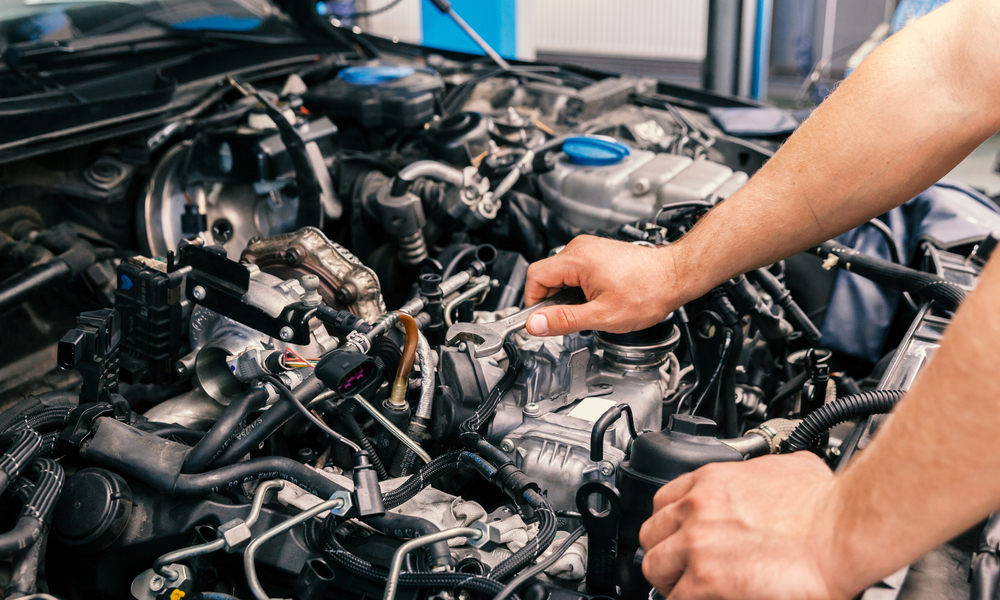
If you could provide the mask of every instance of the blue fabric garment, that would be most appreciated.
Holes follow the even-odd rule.
[[[944,249],[977,241],[994,231],[1000,231],[1000,209],[988,198],[964,185],[942,181],[904,204],[879,217],[889,227],[906,263],[924,240]],[[822,347],[875,362],[885,353],[884,346],[894,313],[901,298],[899,293],[885,290],[867,279],[846,271],[838,271],[822,330]],[[887,241],[873,226],[865,225],[836,238],[842,243],[864,253],[889,260],[892,256]]]

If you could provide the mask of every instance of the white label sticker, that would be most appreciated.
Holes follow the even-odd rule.
[[[615,406],[615,402],[602,398],[588,397],[579,402],[569,413],[569,416],[582,419],[591,422],[596,422],[606,411]]]

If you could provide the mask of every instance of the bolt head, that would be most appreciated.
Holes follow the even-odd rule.
[[[164,578],[160,575],[156,575],[150,579],[149,586],[150,590],[154,592],[158,592],[162,590],[165,586],[166,582]]]
[[[609,477],[615,473],[615,467],[610,462],[606,461],[601,461],[599,470],[602,476]]]
[[[204,300],[207,296],[207,291],[201,286],[196,286],[192,291],[192,295],[195,299],[199,301]]]
[[[515,448],[513,441],[509,439],[502,440],[500,448],[502,452],[508,453],[513,452]]]
[[[529,416],[536,415],[540,412],[540,408],[537,404],[532,402],[533,403],[527,403],[524,408],[524,413]]]
[[[281,328],[279,332],[279,336],[282,341],[291,341],[294,336],[294,332],[291,327],[286,326]]]

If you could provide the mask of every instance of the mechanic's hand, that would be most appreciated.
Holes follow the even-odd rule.
[[[576,237],[557,255],[532,264],[528,269],[524,304],[531,306],[564,287],[582,287],[589,302],[573,306],[557,306],[539,310],[528,319],[527,331],[535,336],[560,335],[588,329],[620,333],[646,328],[663,320],[682,300],[677,293],[679,288],[669,247],[656,249],[586,235]]]
[[[768,456],[741,463],[722,463],[710,465],[680,477],[661,488],[654,497],[654,514],[640,530],[640,542],[646,553],[641,568],[647,580],[668,600],[713,599],[819,600],[852,598],[850,586],[831,581],[849,576],[833,563],[835,509],[832,502],[834,477],[824,463],[813,454],[802,452],[787,456]]]

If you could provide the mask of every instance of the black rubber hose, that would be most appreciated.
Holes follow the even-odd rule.
[[[292,483],[321,498],[329,498],[343,488],[330,480],[319,472],[287,457],[272,456],[253,459],[198,474],[181,474],[172,482],[159,477],[148,477],[146,481],[141,474],[132,474],[157,490],[176,497],[202,496],[235,487],[247,482],[263,479],[281,479]]]
[[[41,553],[46,535],[44,531],[41,538],[27,549],[14,557],[10,581],[5,590],[5,600],[9,600],[34,594],[37,590],[37,575],[41,557]]]
[[[385,480],[389,478],[389,475],[379,456],[376,452],[370,441],[364,433],[353,414],[344,410],[338,412],[339,417],[348,430],[352,437],[358,442],[361,447],[369,456],[373,467],[376,471],[380,480]]]
[[[73,269],[65,261],[55,259],[46,263],[28,268],[12,276],[0,283],[0,314],[18,305],[40,290],[47,289],[56,284],[67,281],[73,277]]]
[[[298,408],[292,403],[284,399],[275,403],[249,424],[233,438],[228,448],[213,462],[213,466],[223,466],[235,463],[240,460],[250,452],[256,449],[271,435],[298,413]],[[307,403],[316,397],[326,387],[319,379],[312,375],[291,391],[301,402]]]
[[[877,414],[888,413],[905,394],[903,390],[874,390],[855,395],[842,397],[819,408],[803,420],[782,444],[782,453],[789,453],[811,449],[822,436],[834,426],[852,419]]]
[[[269,396],[268,391],[262,387],[255,387],[241,394],[232,400],[216,422],[188,453],[182,467],[182,473],[189,474],[203,471],[224,452],[234,438],[240,431],[241,426],[249,413],[264,406]]]
[[[425,535],[439,532],[440,528],[428,520],[416,516],[387,512],[384,516],[375,518],[367,518],[363,522],[385,534],[398,539],[411,539]],[[430,566],[432,570],[444,567],[453,567],[456,563],[451,554],[447,541],[443,540],[424,547],[430,559]]]
[[[0,492],[6,489],[10,482],[19,476],[22,471],[40,451],[42,444],[42,437],[35,429],[26,428],[14,432],[8,449],[0,458]]]
[[[808,370],[804,370],[788,380],[778,388],[768,404],[768,414],[772,417],[782,416],[777,411],[783,407],[784,403],[796,393],[802,390],[804,385],[809,380],[809,375]]]
[[[7,558],[24,551],[38,539],[51,514],[64,482],[64,471],[57,461],[46,458],[39,458],[32,461],[28,472],[37,478],[30,499],[25,504],[13,529],[0,535],[0,557]]]
[[[835,241],[830,240],[812,249],[814,253],[822,258],[837,257],[836,266],[869,279],[878,284],[894,290],[912,293],[937,302],[947,310],[955,311],[967,295],[966,291],[956,284],[935,275],[913,269],[861,253]]]

